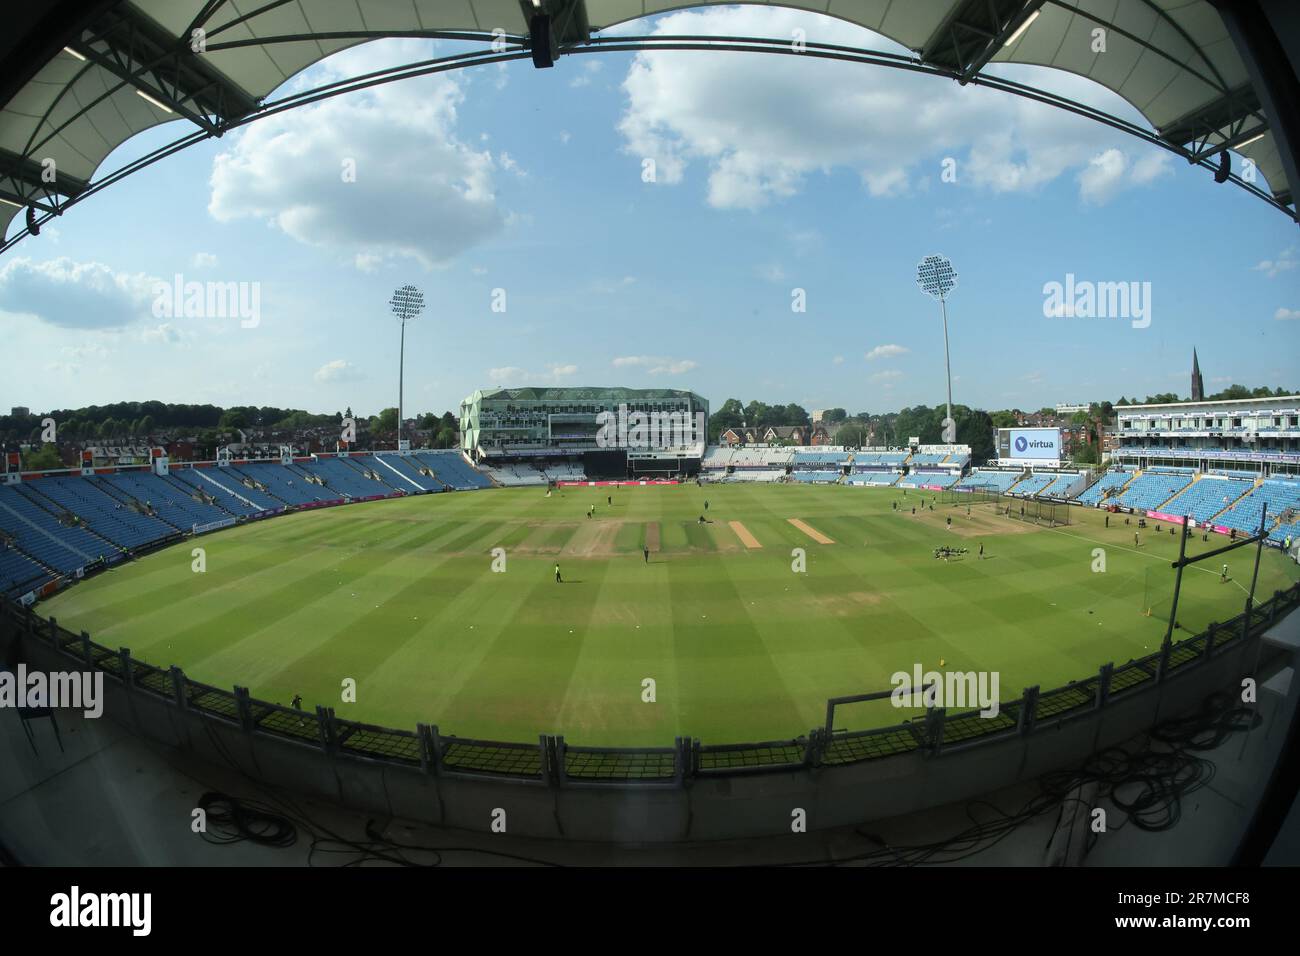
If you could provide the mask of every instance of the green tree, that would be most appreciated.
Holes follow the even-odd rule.
[[[852,448],[859,448],[867,444],[868,438],[867,428],[862,424],[854,422],[841,425],[833,434],[833,440],[835,444],[841,445]]]
[[[54,444],[43,444],[23,455],[24,465],[24,470],[37,471],[59,469],[65,467]]]

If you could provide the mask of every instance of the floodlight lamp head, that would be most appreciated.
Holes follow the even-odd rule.
[[[958,276],[947,257],[932,255],[924,258],[917,266],[917,284],[925,294],[943,300],[956,285]]]
[[[423,311],[424,300],[422,292],[412,285],[405,285],[395,291],[390,301],[390,308],[394,315],[403,323],[413,319]]]

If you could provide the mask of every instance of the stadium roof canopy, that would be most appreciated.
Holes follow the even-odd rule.
[[[112,183],[185,147],[285,109],[383,82],[530,56],[536,66],[550,66],[558,57],[619,50],[713,50],[819,57],[911,70],[999,89],[1067,109],[1133,134],[1215,171],[1218,181],[1233,180],[1295,219],[1292,196],[1300,137],[1300,82],[1297,71],[1300,16],[1291,0],[791,0],[777,5],[818,12],[866,27],[913,51],[910,55],[815,43],[796,51],[789,37],[596,36],[600,29],[669,10],[716,5],[715,0],[118,0],[50,0],[5,6],[0,37],[0,237],[12,232],[0,253],[45,221]],[[384,37],[418,37],[482,41],[482,48],[268,98],[301,70],[344,48]],[[1147,128],[1029,85],[988,74],[985,67],[1000,63],[1038,64],[1089,77],[1129,101],[1151,125]],[[100,169],[108,154],[137,133],[179,118],[189,126],[174,142],[113,170]],[[1267,187],[1228,170],[1228,149],[1250,159]],[[1093,53],[1093,30],[1105,30],[1106,53]],[[8,226],[25,208],[27,225]]]

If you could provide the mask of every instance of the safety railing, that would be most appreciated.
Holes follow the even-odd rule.
[[[1151,654],[1119,665],[1105,664],[1095,675],[1046,691],[1028,687],[1020,698],[988,709],[949,713],[942,707],[927,707],[922,715],[891,725],[848,731],[833,728],[835,704],[888,698],[891,691],[829,700],[826,724],[796,738],[749,743],[709,744],[685,736],[664,747],[595,747],[570,744],[561,736],[541,735],[533,743],[480,740],[441,733],[436,725],[419,724],[413,732],[339,718],[330,707],[311,711],[258,700],[240,686],[230,691],[186,677],[179,667],[164,668],[136,659],[127,648],[113,649],[94,643],[86,632],[74,633],[24,607],[6,601],[0,608],[0,619],[89,669],[98,670],[127,689],[252,735],[272,737],[338,757],[384,762],[440,776],[474,776],[556,787],[681,787],[689,779],[797,771],[818,766],[842,766],[908,755],[934,756],[948,750],[978,746],[1088,716],[1112,703],[1153,689],[1262,634],[1277,618],[1300,605],[1300,583],[1253,607],[1248,617],[1239,615]]]

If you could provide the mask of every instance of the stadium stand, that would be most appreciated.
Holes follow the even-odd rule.
[[[844,484],[859,486],[886,486],[893,485],[900,477],[898,472],[894,471],[875,470],[871,471],[854,472],[845,478]],[[914,483],[906,487],[918,487]]]
[[[87,480],[99,486],[104,493],[129,506],[151,508],[154,514],[179,530],[190,530],[196,525],[204,525],[229,519],[233,514],[223,508],[195,500],[192,496],[153,472],[136,471],[91,477]]]
[[[435,492],[445,490],[445,486],[434,477],[421,471],[422,466],[417,462],[410,461],[409,456],[397,454],[377,454],[372,456],[378,466],[378,470],[388,483],[407,493]]]
[[[1161,506],[1191,483],[1192,475],[1172,472],[1146,471],[1135,478],[1124,489],[1122,493],[1111,500],[1122,507],[1138,510],[1162,510]]]
[[[250,488],[241,483],[237,476],[227,475],[223,469],[213,468],[173,468],[169,473],[169,477],[201,491],[214,495],[227,508],[234,512],[248,515],[283,507],[283,503],[255,489]]]
[[[1134,472],[1119,468],[1112,468],[1107,471],[1094,483],[1078,495],[1075,499],[1082,504],[1095,506],[1101,504],[1109,493],[1117,492],[1125,486],[1134,476]]]
[[[972,473],[954,484],[955,487],[964,488],[984,487],[1004,494],[1020,479],[1023,472],[1019,471],[1000,471],[984,469],[975,469]]]
[[[1229,510],[1219,515],[1211,522],[1215,525],[1253,534],[1258,530],[1261,511],[1267,503],[1267,527],[1274,527],[1274,520],[1279,522],[1274,530],[1284,529],[1287,524],[1286,514],[1300,510],[1300,479],[1269,479],[1252,488],[1248,494],[1238,499]],[[1273,540],[1285,539],[1284,533]]]
[[[898,480],[898,488],[952,488],[962,476],[944,471],[914,471]]]
[[[1056,476],[1052,474],[1032,474],[1008,488],[1008,493],[1015,496],[1032,497],[1043,491],[1056,480]]]
[[[472,490],[492,487],[491,481],[483,474],[474,468],[457,451],[424,451],[410,456],[429,467],[436,477],[445,484],[456,490]]]
[[[810,470],[798,468],[790,473],[790,477],[796,481],[803,483],[835,483],[842,477],[842,472],[835,470]]]
[[[1244,494],[1252,489],[1253,483],[1244,479],[1208,476],[1203,476],[1195,480],[1184,490],[1160,509],[1172,515],[1187,516],[1200,523],[1208,521],[1215,515],[1227,508]]]
[[[41,585],[51,577],[49,570],[17,550],[17,543],[10,543],[6,536],[0,539],[0,597],[9,597]]]
[[[850,455],[843,451],[815,451],[795,450],[792,465],[795,470],[818,470],[839,469],[850,461]]]
[[[269,463],[242,463],[222,470],[243,479],[247,479],[260,486],[263,493],[279,500],[282,504],[299,505],[338,499],[338,494],[307,481],[302,473],[290,471],[281,465]]]
[[[512,463],[485,469],[485,473],[499,484],[505,486],[541,486],[547,484],[548,480],[546,473],[533,464],[521,463]]]
[[[325,487],[337,492],[333,497],[345,496],[354,499],[369,498],[393,493],[397,487],[385,480],[380,471],[390,471],[376,463],[373,456],[350,456],[346,458],[319,458],[313,461],[295,463],[294,467],[300,468],[304,473],[320,478],[325,482]],[[397,477],[390,472],[390,477],[397,481]],[[380,475],[377,479],[371,475]]]
[[[118,556],[118,551],[111,543],[80,526],[64,525],[50,510],[35,503],[18,491],[18,485],[0,486],[0,528],[12,536],[18,545],[28,556],[57,571],[69,572],[93,562],[101,556],[111,560]]]
[[[19,493],[38,505],[59,513],[75,516],[96,534],[122,548],[134,549],[176,534],[178,529],[158,518],[138,512],[128,505],[104,493],[91,482],[79,477],[48,477],[33,481],[24,482],[16,486]]]
[[[853,453],[853,466],[902,466],[908,457],[908,453],[901,451],[858,451]]]
[[[724,471],[730,462],[733,452],[732,447],[710,446],[706,451],[701,463],[702,469],[713,471]]]

